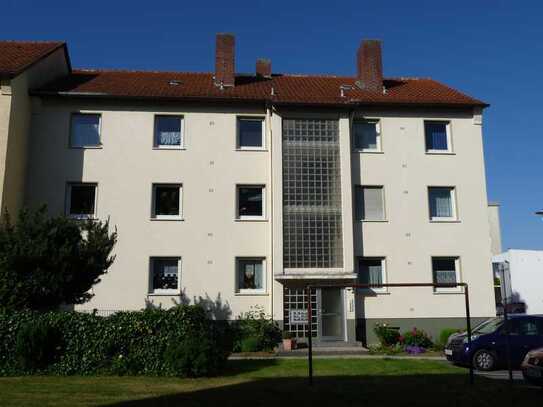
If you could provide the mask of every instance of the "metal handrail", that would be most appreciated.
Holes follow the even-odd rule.
[[[309,284],[306,286],[307,294],[307,307],[308,313],[307,324],[308,346],[308,372],[309,384],[313,385],[313,359],[311,322],[312,318],[311,289],[326,288],[360,288],[364,289],[394,287],[421,287],[444,288],[451,288],[464,287],[466,322],[468,347],[471,351],[472,345],[471,337],[472,335],[469,296],[469,288],[467,283],[460,282],[458,283],[443,283],[439,284],[431,283],[394,283],[372,284],[320,284]],[[472,386],[474,382],[474,372],[472,359],[470,356],[469,361],[469,382]]]

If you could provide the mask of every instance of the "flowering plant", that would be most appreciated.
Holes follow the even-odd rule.
[[[405,347],[405,352],[412,355],[420,354],[425,352],[426,350],[426,349],[419,346],[415,346],[409,345]]]
[[[390,327],[384,323],[383,324],[375,323],[374,331],[380,342],[384,346],[391,346],[396,344],[399,342],[400,334],[397,328]]]
[[[402,343],[406,346],[406,349],[411,346],[418,347],[426,349],[431,347],[433,345],[432,341],[429,336],[425,331],[415,328],[410,331],[408,331],[403,334],[403,339]]]

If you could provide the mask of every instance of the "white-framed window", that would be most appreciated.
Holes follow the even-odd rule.
[[[459,257],[447,257],[437,256],[432,258],[432,276],[434,284],[454,284],[460,282],[460,262]],[[456,292],[461,291],[461,287],[438,287],[434,289],[437,292]]]
[[[261,185],[237,185],[237,219],[242,220],[261,220],[265,219],[265,186]]]
[[[261,294],[266,292],[266,268],[265,259],[261,257],[250,258],[238,257],[236,260],[236,292],[240,294]]]
[[[361,284],[369,284],[373,285],[386,284],[386,264],[385,257],[358,257],[358,282]],[[376,287],[369,290],[378,293],[386,292],[387,291],[386,287]]]
[[[181,257],[150,257],[149,294],[161,295],[179,295],[181,291],[180,289],[181,263]]]
[[[237,117],[237,149],[244,150],[261,150],[265,149],[265,122],[263,117]]]
[[[368,152],[382,152],[381,143],[381,125],[379,120],[371,119],[361,120],[363,119],[357,119],[353,121],[353,147],[355,151]]]
[[[175,220],[182,219],[182,184],[153,184],[152,193],[152,219]]]
[[[448,153],[452,152],[452,148],[450,122],[446,121],[424,121],[425,141],[426,153]]]
[[[355,188],[355,219],[361,221],[382,221],[386,219],[385,213],[384,196],[384,190],[382,186],[363,186],[357,185]]]
[[[101,115],[96,113],[72,113],[70,121],[70,147],[75,148],[96,148],[101,146]]]
[[[431,221],[453,221],[457,220],[456,197],[455,187],[428,187],[429,206],[430,218]]]
[[[183,116],[177,115],[155,115],[154,124],[154,147],[160,149],[180,149],[184,147],[184,120]]]
[[[73,218],[80,219],[91,219],[96,217],[97,185],[96,183],[82,183],[68,182],[66,190],[66,215]]]

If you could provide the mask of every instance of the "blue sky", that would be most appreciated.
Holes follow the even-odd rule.
[[[274,72],[305,73],[354,74],[355,68],[354,56],[361,38],[381,38],[384,42],[384,70],[386,76],[411,76],[432,77],[488,102],[492,105],[486,112],[484,128],[488,192],[489,200],[501,202],[503,248],[543,249],[543,222],[532,213],[543,206],[543,160],[541,154],[543,150],[543,23],[543,1],[474,0],[468,1],[322,1],[161,1],[57,1],[3,0],[0,39],[52,39],[68,41],[73,66],[87,67],[198,71],[211,71],[213,67],[214,36],[217,31],[236,33],[237,71],[253,72],[256,57],[271,57]]]

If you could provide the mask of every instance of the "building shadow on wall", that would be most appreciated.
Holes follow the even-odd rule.
[[[172,306],[191,305],[198,305],[204,308],[209,317],[214,320],[229,320],[232,316],[232,311],[228,301],[223,301],[221,293],[218,293],[215,299],[211,298],[206,292],[204,296],[193,297],[192,300],[186,295],[186,291],[184,288],[178,299],[171,298]],[[156,304],[147,298],[145,298],[145,309],[162,309],[162,304]]]

